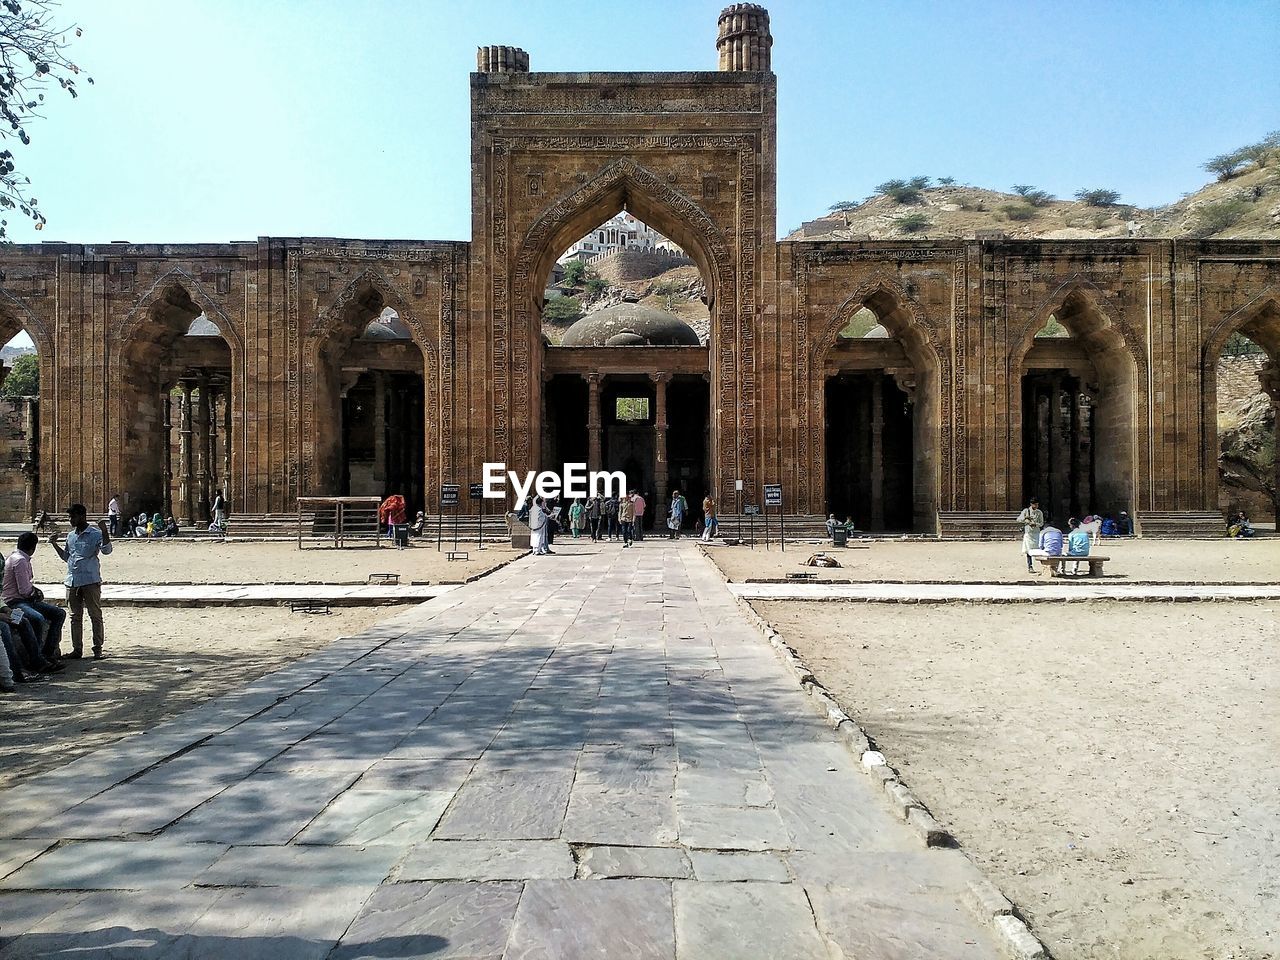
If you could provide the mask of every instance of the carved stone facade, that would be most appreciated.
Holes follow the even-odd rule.
[[[113,491],[126,495],[126,509],[159,508],[164,395],[193,363],[182,336],[192,317],[202,312],[221,332],[231,403],[230,503],[237,514],[286,514],[298,496],[340,493],[343,377],[362,326],[384,306],[396,309],[420,354],[425,416],[423,470],[429,512],[441,482],[478,482],[483,461],[504,461],[516,471],[541,467],[544,377],[565,364],[549,362],[539,317],[547,277],[557,256],[581,235],[625,208],[681,245],[703,272],[710,310],[708,472],[724,504],[734,503],[734,480],[742,479],[751,501],[765,482],[783,483],[788,513],[827,513],[828,378],[873,356],[858,346],[834,349],[851,314],[868,306],[905,356],[892,371],[913,406],[913,523],[920,532],[936,531],[940,512],[1013,511],[1025,495],[1023,377],[1048,361],[1035,336],[1052,315],[1068,329],[1096,411],[1095,508],[1138,513],[1213,510],[1217,501],[1215,363],[1230,334],[1242,331],[1280,358],[1280,244],[1273,242],[1140,240],[1048,241],[775,242],[776,81],[768,67],[768,18],[757,6],[736,4],[721,22],[722,70],[715,72],[597,74],[528,72],[528,56],[515,48],[485,48],[471,81],[473,230],[471,243],[260,238],[257,242],[189,245],[16,245],[0,249],[0,334],[27,330],[41,355],[39,496],[50,510],[80,499],[100,511]]]

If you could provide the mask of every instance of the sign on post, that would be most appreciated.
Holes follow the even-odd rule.
[[[438,528],[437,547],[439,551],[442,547],[443,509],[450,506],[455,508],[455,552],[456,550],[456,510],[459,500],[459,484],[442,484],[440,492],[440,509],[438,513]]]
[[[742,510],[742,514],[748,517],[749,533],[749,539],[752,550],[754,548],[755,541],[754,536],[754,523],[755,517],[761,515],[761,509],[759,505],[755,504],[746,504]]]
[[[764,502],[766,507],[777,507],[779,520],[779,540],[781,548],[785,552],[785,523],[782,508],[783,504],[782,495],[782,484],[764,484]],[[766,515],[766,541],[767,539],[767,513]]]
[[[478,549],[483,549],[484,502],[482,483],[469,483],[469,496],[472,501],[479,503],[479,538]]]

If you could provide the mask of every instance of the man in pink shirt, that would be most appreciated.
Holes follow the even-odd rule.
[[[643,533],[644,515],[646,507],[646,502],[641,494],[637,491],[633,496],[633,501],[635,509],[634,534],[633,539],[638,541],[643,539]]]
[[[62,608],[45,601],[43,593],[35,586],[31,558],[39,542],[35,533],[28,531],[19,535],[16,548],[5,560],[0,592],[6,605],[12,608],[21,608],[30,619],[43,653],[47,659],[55,661],[61,657],[60,646],[63,625],[67,614]]]

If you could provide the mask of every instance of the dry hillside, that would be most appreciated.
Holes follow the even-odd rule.
[[[798,240],[936,238],[974,238],[978,231],[996,230],[1017,239],[1088,239],[1131,236],[1152,237],[1280,238],[1280,160],[1272,160],[1265,166],[1254,165],[1227,180],[1216,181],[1166,207],[1142,208],[1125,205],[1093,206],[1074,200],[1052,200],[1036,206],[1017,194],[959,185],[932,185],[921,190],[917,201],[901,203],[881,194],[849,209],[807,222],[786,238]]]

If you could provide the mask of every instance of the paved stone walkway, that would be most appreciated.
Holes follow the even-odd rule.
[[[735,583],[728,586],[734,596],[751,600],[855,600],[881,602],[942,602],[965,601],[992,602],[1023,602],[1081,600],[1175,601],[1216,600],[1280,600],[1280,585],[1206,584],[1111,584],[1092,582],[1047,580],[1035,584],[875,583],[832,584],[814,583]]]
[[[1000,955],[992,935],[961,903],[972,869],[958,851],[924,849],[824,725],[696,547],[657,541],[631,548],[557,545],[557,557],[526,558],[483,580],[454,590],[171,721],[0,794],[0,939],[0,960],[48,956],[158,958],[669,958],[815,958],[988,960]]]
[[[368,585],[364,584],[155,584],[108,583],[103,585],[103,600],[115,604],[135,606],[254,606],[307,600],[338,605],[371,605],[391,603],[420,603],[455,589],[455,585],[435,584]],[[62,598],[66,589],[62,584],[45,584],[40,587],[49,597]]]

